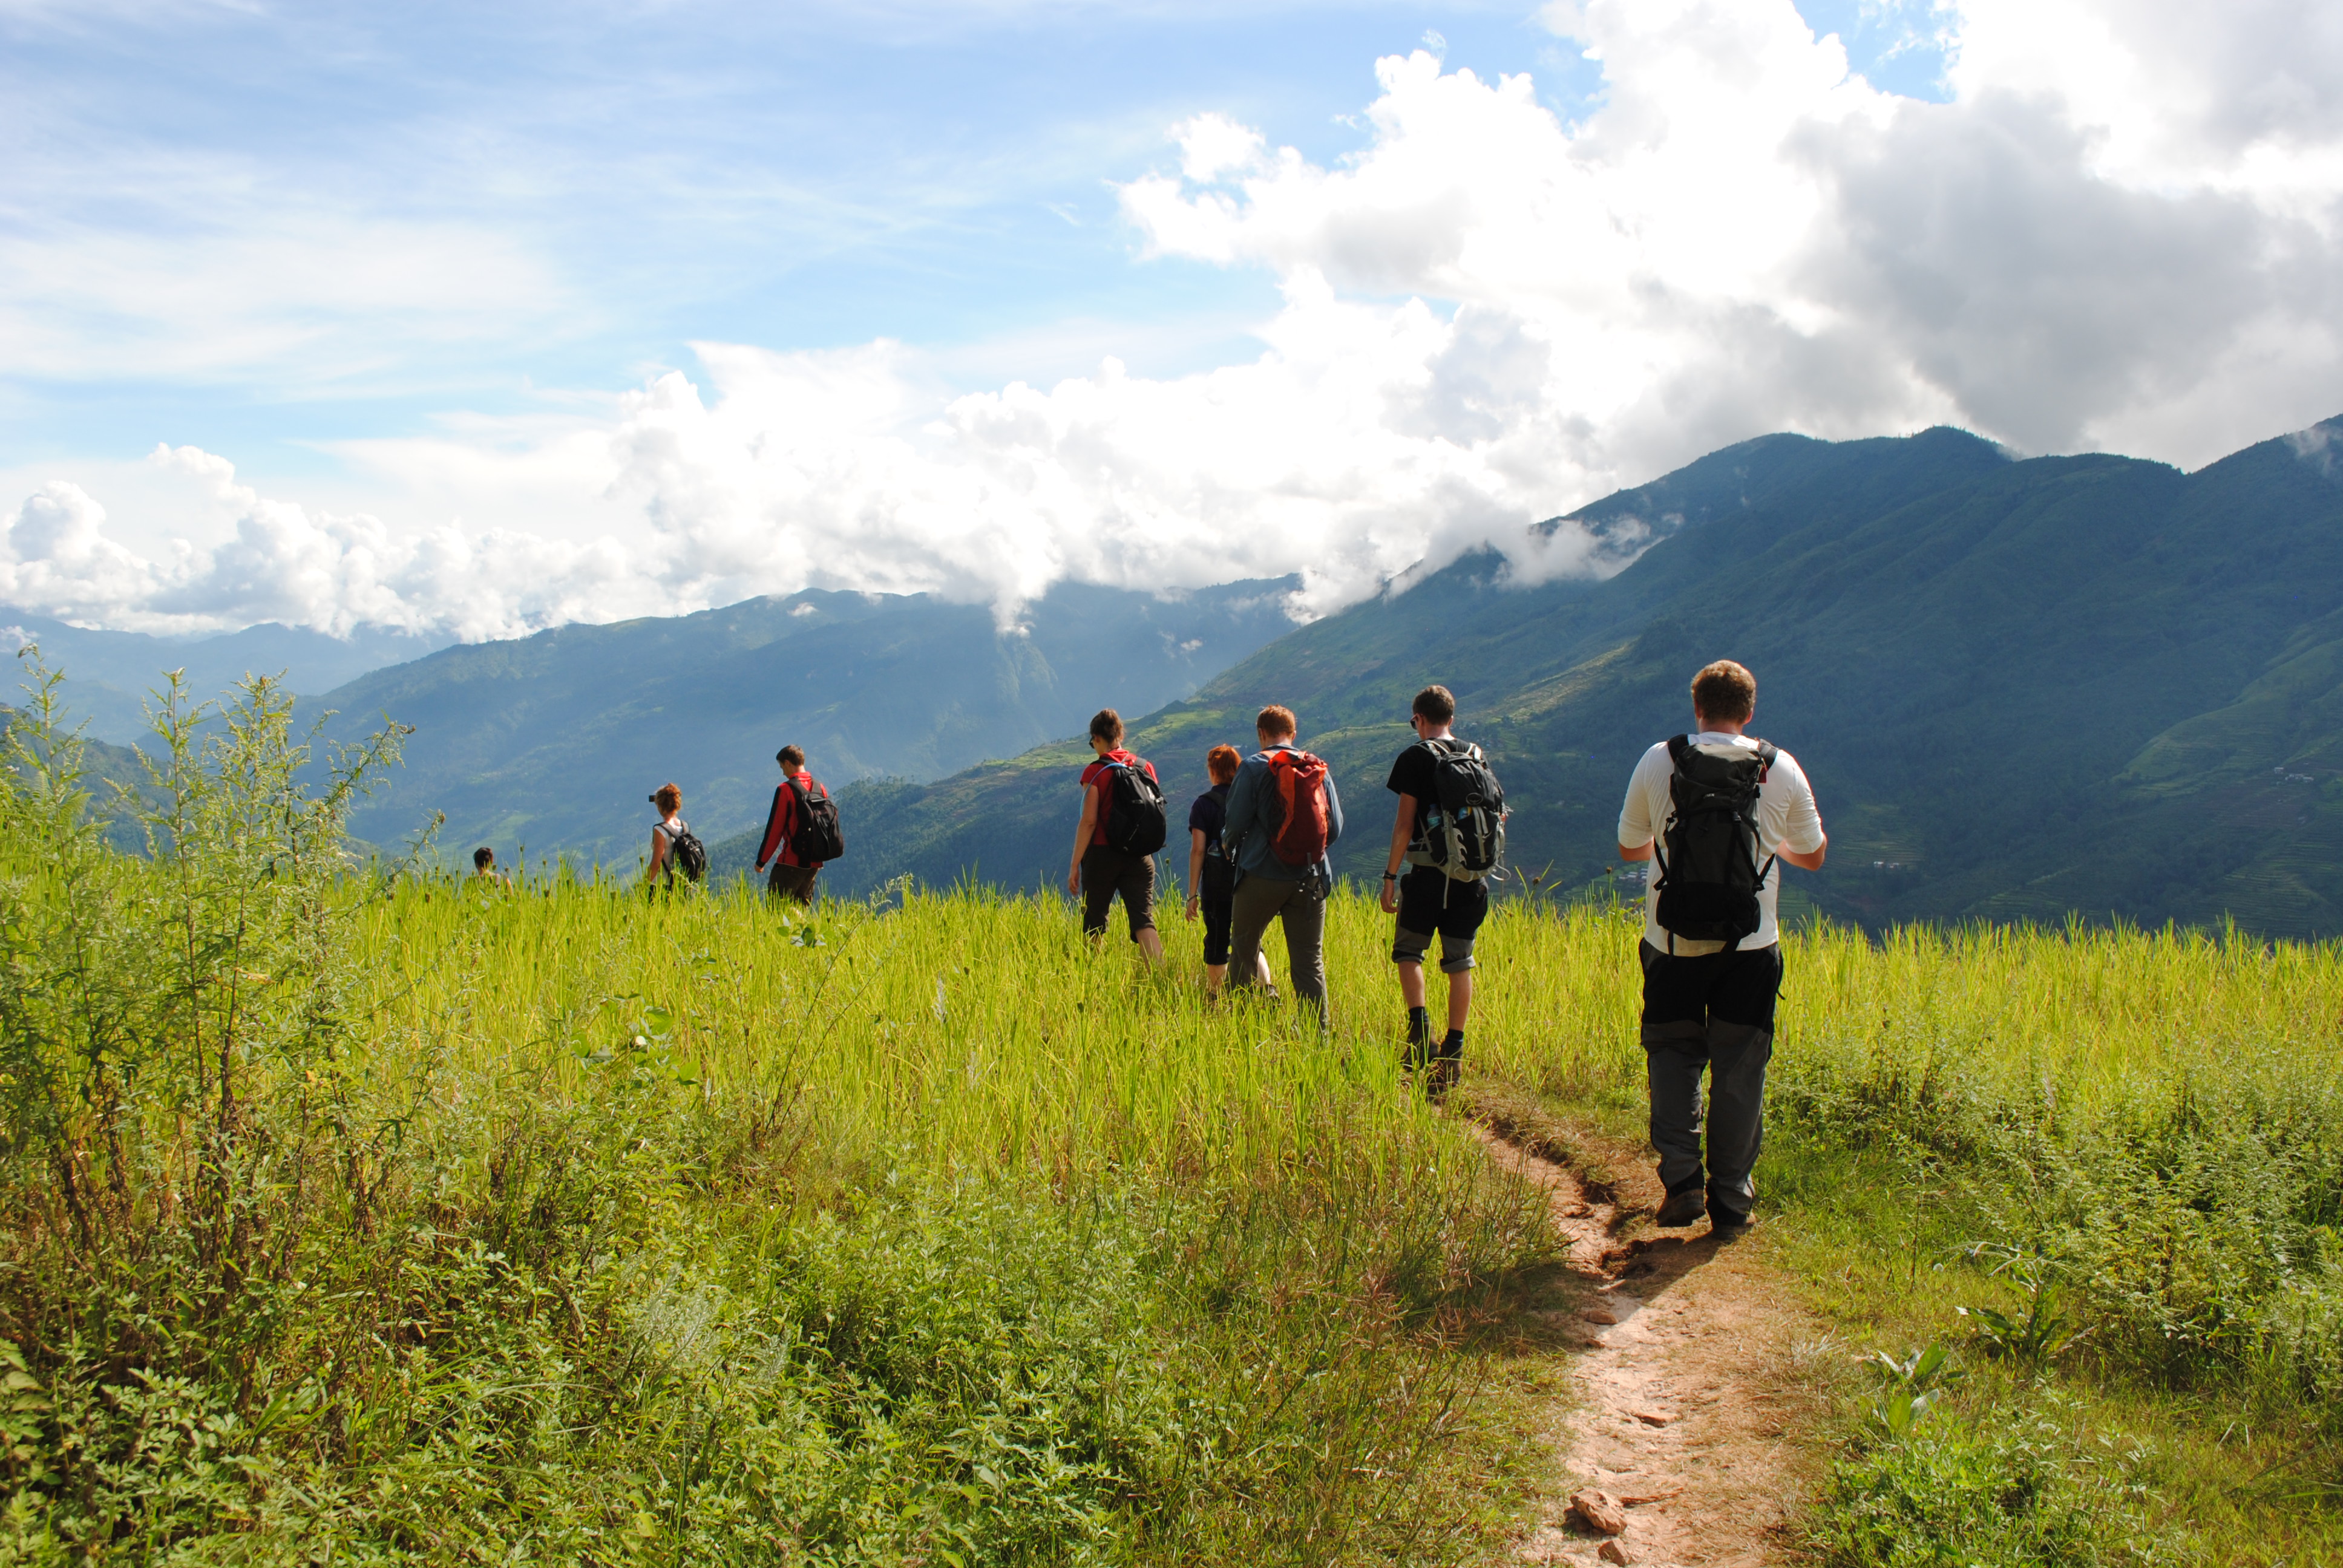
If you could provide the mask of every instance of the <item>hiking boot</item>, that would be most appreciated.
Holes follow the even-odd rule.
[[[1709,1212],[1705,1193],[1702,1188],[1694,1187],[1668,1195],[1654,1216],[1654,1224],[1661,1228],[1678,1228],[1689,1226]]]
[[[1443,1099],[1446,1094],[1457,1082],[1461,1073],[1461,1060],[1443,1056],[1431,1062],[1425,1075],[1425,1091],[1428,1099],[1436,1102]]]
[[[1712,1237],[1721,1241],[1731,1241],[1747,1232],[1753,1223],[1751,1216],[1717,1206],[1706,1210],[1710,1221]]]
[[[1409,1010],[1405,1048],[1403,1061],[1404,1070],[1410,1072],[1420,1070],[1428,1064],[1433,1053],[1433,1042],[1427,1011],[1423,1007]]]

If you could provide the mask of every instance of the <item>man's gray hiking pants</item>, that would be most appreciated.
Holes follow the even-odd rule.
[[[1704,1187],[1712,1222],[1726,1225],[1745,1221],[1755,1196],[1752,1173],[1763,1144],[1765,1081],[1783,970],[1779,944],[1751,950],[1674,958],[1646,941],[1639,947],[1644,979],[1641,1039],[1647,1054],[1651,1141],[1659,1156],[1658,1174],[1669,1195]]]
[[[1328,1016],[1323,963],[1323,944],[1326,885],[1315,876],[1292,880],[1248,873],[1238,882],[1232,900],[1232,928],[1228,982],[1232,990],[1256,983],[1257,956],[1272,920],[1282,920],[1295,996],[1313,1006],[1322,1025]]]

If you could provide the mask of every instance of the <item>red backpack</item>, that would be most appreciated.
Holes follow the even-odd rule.
[[[1323,859],[1329,844],[1329,826],[1324,787],[1329,769],[1323,759],[1298,749],[1267,752],[1275,820],[1270,846],[1279,861],[1302,869]]]

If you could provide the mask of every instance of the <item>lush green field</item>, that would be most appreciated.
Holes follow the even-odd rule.
[[[0,1332],[24,1362],[10,1381],[8,1554],[271,1558],[913,1562],[1435,1561],[1477,1553],[1512,1440],[1483,1420],[1483,1363],[1459,1352],[1489,1284],[1548,1246],[1542,1209],[1400,1082],[1388,1052],[1303,1027],[1283,1008],[1208,1010],[1193,985],[1140,976],[1124,950],[1092,954],[1060,904],[902,897],[793,922],[747,896],[659,898],[569,879],[506,890],[357,871],[337,852],[338,799],[303,798],[277,698],[263,692],[207,757],[187,749],[153,791],[153,860],[114,853],[93,833],[32,830],[75,816],[73,759],[18,726],[0,1009],[9,1128]],[[1371,940],[1363,913],[1345,911],[1348,948]]]
[[[1385,919],[1347,895],[1329,922],[1334,1028],[1323,1036],[1280,1005],[1206,1003],[1196,927],[1172,926],[1167,973],[1146,974],[1120,940],[1091,952],[1062,900],[907,893],[789,916],[741,893],[661,898],[568,878],[498,889],[352,868],[338,849],[342,798],[303,795],[278,698],[260,691],[204,756],[187,729],[149,801],[150,859],[77,829],[70,751],[18,725],[0,905],[0,1091],[8,1101],[0,1302],[8,1500],[0,1553],[12,1560],[912,1562],[1466,1562],[1496,1555],[1529,1480],[1519,1378],[1484,1336],[1509,1275],[1551,1252],[1543,1209],[1398,1074]],[[2332,949],[2110,933],[1861,936],[1821,930],[1792,943],[1760,1238],[1839,1331],[1813,1363],[1836,1387],[1865,1350],[1942,1339],[1969,1379],[1922,1421],[1846,1383],[1850,1437],[1813,1513],[1815,1552],[1836,1563],[1926,1562],[1928,1543],[1956,1541],[1978,1563],[2192,1560],[2317,1562],[2329,1537],[2343,1330],[2343,1099],[2330,1057],[2343,967]],[[1613,912],[1511,902],[1492,921],[1466,1087],[1533,1093],[1596,1133],[1633,1128],[1640,1098],[1630,922]]]
[[[2094,1563],[2138,1561],[2285,1564],[2343,1562],[2343,1093],[2332,1044],[2343,1009],[2343,950],[2218,933],[1909,929],[1878,943],[1840,928],[1793,934],[1770,1093],[1770,1152],[1760,1169],[1761,1207],[1778,1217],[1768,1248],[1831,1327],[1813,1374],[1837,1392],[1854,1436],[1815,1515],[1816,1551],[1828,1563]],[[1577,916],[1507,923],[1484,950],[1537,955],[1518,992],[1530,1012],[1484,1034],[1477,1070],[1615,1135],[1641,1125],[1641,1063],[1631,1039],[1630,922]],[[1947,1349],[1952,1383],[1917,1426],[1889,1412],[1899,1384],[1852,1370],[1858,1352],[1911,1353],[1935,1342]]]

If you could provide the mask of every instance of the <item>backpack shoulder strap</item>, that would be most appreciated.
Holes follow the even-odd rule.
[[[1757,751],[1761,765],[1761,783],[1780,756],[1779,749],[1768,742],[1758,740]]]
[[[1672,803],[1667,816],[1664,816],[1654,833],[1652,844],[1653,863],[1660,874],[1659,883],[1654,884],[1654,889],[1664,886],[1670,874],[1666,859],[1664,843],[1674,809]],[[1669,739],[1666,743],[1674,771],[1682,773],[1685,760],[1691,752],[1689,735],[1679,734]],[[1670,938],[1672,953],[1674,936],[1671,931]]]

